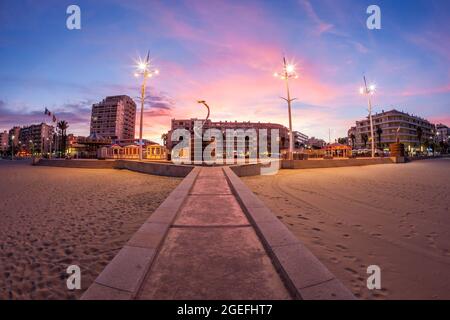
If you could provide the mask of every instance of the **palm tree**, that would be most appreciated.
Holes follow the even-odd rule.
[[[368,135],[366,133],[362,133],[364,134],[361,134],[361,138],[364,144],[364,147],[365,149],[368,141]]]
[[[422,138],[423,132],[423,131],[421,127],[417,127],[416,132],[417,137],[419,142],[419,148],[421,145]]]
[[[166,146],[168,137],[168,134],[167,133],[163,133],[161,136],[161,141],[162,139],[163,146]]]
[[[66,145],[67,141],[66,140],[67,138],[66,131],[69,126],[67,122],[63,120],[62,120],[57,123],[58,130],[59,128],[61,135],[61,153],[64,154],[66,153]]]
[[[351,132],[350,137],[352,144],[352,149],[354,149],[355,145],[356,136],[352,133]]]
[[[381,135],[383,132],[383,131],[380,126],[378,126],[376,132],[377,135],[379,148],[381,149],[382,145],[381,147]]]

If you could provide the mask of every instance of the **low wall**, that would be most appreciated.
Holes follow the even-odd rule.
[[[339,167],[354,166],[360,166],[380,164],[384,164],[393,163],[392,159],[388,158],[376,158],[374,159],[350,159],[328,160],[282,160],[282,169],[300,169],[323,168]]]
[[[261,164],[246,164],[244,165],[238,165],[230,166],[230,169],[239,177],[251,176],[260,175],[261,171]]]
[[[69,160],[61,159],[41,159],[34,165],[43,166],[63,167],[70,168],[80,168],[103,169],[113,169],[116,165],[116,161],[112,160],[94,160],[96,159],[88,160],[79,160],[73,159]]]
[[[126,169],[137,172],[150,174],[157,175],[175,177],[185,177],[191,172],[194,167],[186,165],[177,165],[169,163],[147,162],[143,162],[124,160],[116,160],[116,169]]]
[[[411,157],[407,157],[407,161],[411,161],[424,160],[431,159],[446,158],[450,158],[450,155],[448,154],[443,154],[445,155],[428,156],[421,156]]]

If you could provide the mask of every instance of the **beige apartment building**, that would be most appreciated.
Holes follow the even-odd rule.
[[[372,115],[373,121],[375,144],[376,148],[388,148],[390,144],[395,142],[397,135],[401,143],[403,143],[409,151],[419,149],[434,137],[434,132],[435,126],[426,119],[393,109],[392,110],[374,114]],[[351,128],[348,132],[349,138],[349,142],[351,145],[351,134],[353,134],[355,143],[354,148],[359,149],[370,148],[371,141],[370,122],[368,118],[356,122],[356,126]],[[366,144],[364,142],[364,134],[368,137]],[[380,135],[377,132],[379,127],[382,131]]]
[[[196,121],[201,121],[203,124],[203,131],[209,129],[217,129],[221,131],[223,135],[223,157],[226,158],[226,145],[227,143],[226,130],[255,129],[256,133],[256,136],[252,142],[258,145],[259,133],[261,129],[267,129],[267,148],[270,153],[271,147],[271,129],[279,129],[279,135],[277,142],[279,145],[279,150],[281,154],[289,148],[289,131],[285,126],[278,124],[272,123],[228,121],[220,121],[214,122],[210,120],[192,118],[190,119],[172,119],[171,124],[171,130],[168,132],[166,144],[169,154],[175,145],[180,142],[172,142],[171,139],[172,132],[177,129],[185,129],[189,131],[191,136],[191,157],[193,160],[195,151],[193,142],[194,136],[194,126]],[[233,148],[235,157],[240,156],[248,157],[249,146],[251,137],[247,136],[243,142],[236,139],[234,139]],[[209,141],[203,141],[200,152],[202,153],[205,147],[214,140]],[[245,155],[240,155],[237,154],[238,149],[245,150]],[[257,153],[259,156],[259,149],[257,149]],[[220,152],[217,149],[216,152]]]
[[[111,96],[107,97],[97,104],[93,104],[92,109],[90,130],[90,134],[100,135],[102,137],[112,139],[134,139],[135,135],[136,111],[136,104],[128,95],[119,95],[117,96]]]
[[[54,127],[46,124],[42,123],[28,126],[25,126],[20,129],[19,138],[20,149],[25,150],[30,152],[45,153],[50,153],[52,148],[54,150]]]

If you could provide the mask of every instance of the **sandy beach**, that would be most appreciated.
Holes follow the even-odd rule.
[[[0,299],[78,299],[97,276],[133,234],[176,186],[182,179],[147,175],[124,170],[102,169],[74,169],[68,168],[34,167],[20,161],[0,161]],[[70,265],[77,265],[81,267],[82,290],[69,291],[66,286],[66,268]]]
[[[416,161],[405,164],[391,164],[355,167],[316,169],[282,170],[277,175],[242,178],[245,182],[277,215],[304,244],[358,297],[365,299],[450,299],[450,159]],[[381,269],[381,290],[368,290],[366,286],[368,265],[378,265]]]

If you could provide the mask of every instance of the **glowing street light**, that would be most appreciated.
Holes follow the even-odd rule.
[[[360,87],[360,94],[365,95],[367,96],[368,102],[368,108],[370,125],[371,135],[371,155],[373,159],[375,156],[375,152],[374,131],[373,126],[372,111],[371,96],[375,94],[376,86],[372,84],[368,86],[367,83],[365,76],[364,77],[364,87]]]
[[[147,79],[159,74],[159,70],[155,69],[152,69],[150,62],[149,51],[145,60],[139,59],[136,66],[137,70],[134,74],[135,77],[143,76],[143,80],[141,88],[141,106],[140,117],[139,148],[139,159],[142,160],[143,158],[143,142],[142,138],[143,130],[143,119],[144,103],[146,92],[146,85]]]
[[[13,134],[11,137],[11,143],[12,151],[11,149],[12,153],[11,156],[11,160],[14,160],[14,141],[15,137]]]
[[[291,78],[297,79],[298,76],[295,70],[295,65],[291,63],[287,63],[285,57],[283,57],[283,69],[281,73],[274,72],[274,76],[281,79],[285,81],[287,93],[287,98],[283,98],[288,104],[289,126],[289,148],[288,159],[291,160],[293,159],[293,149],[294,143],[292,125],[291,104],[296,98],[291,99],[290,94],[288,80]]]

